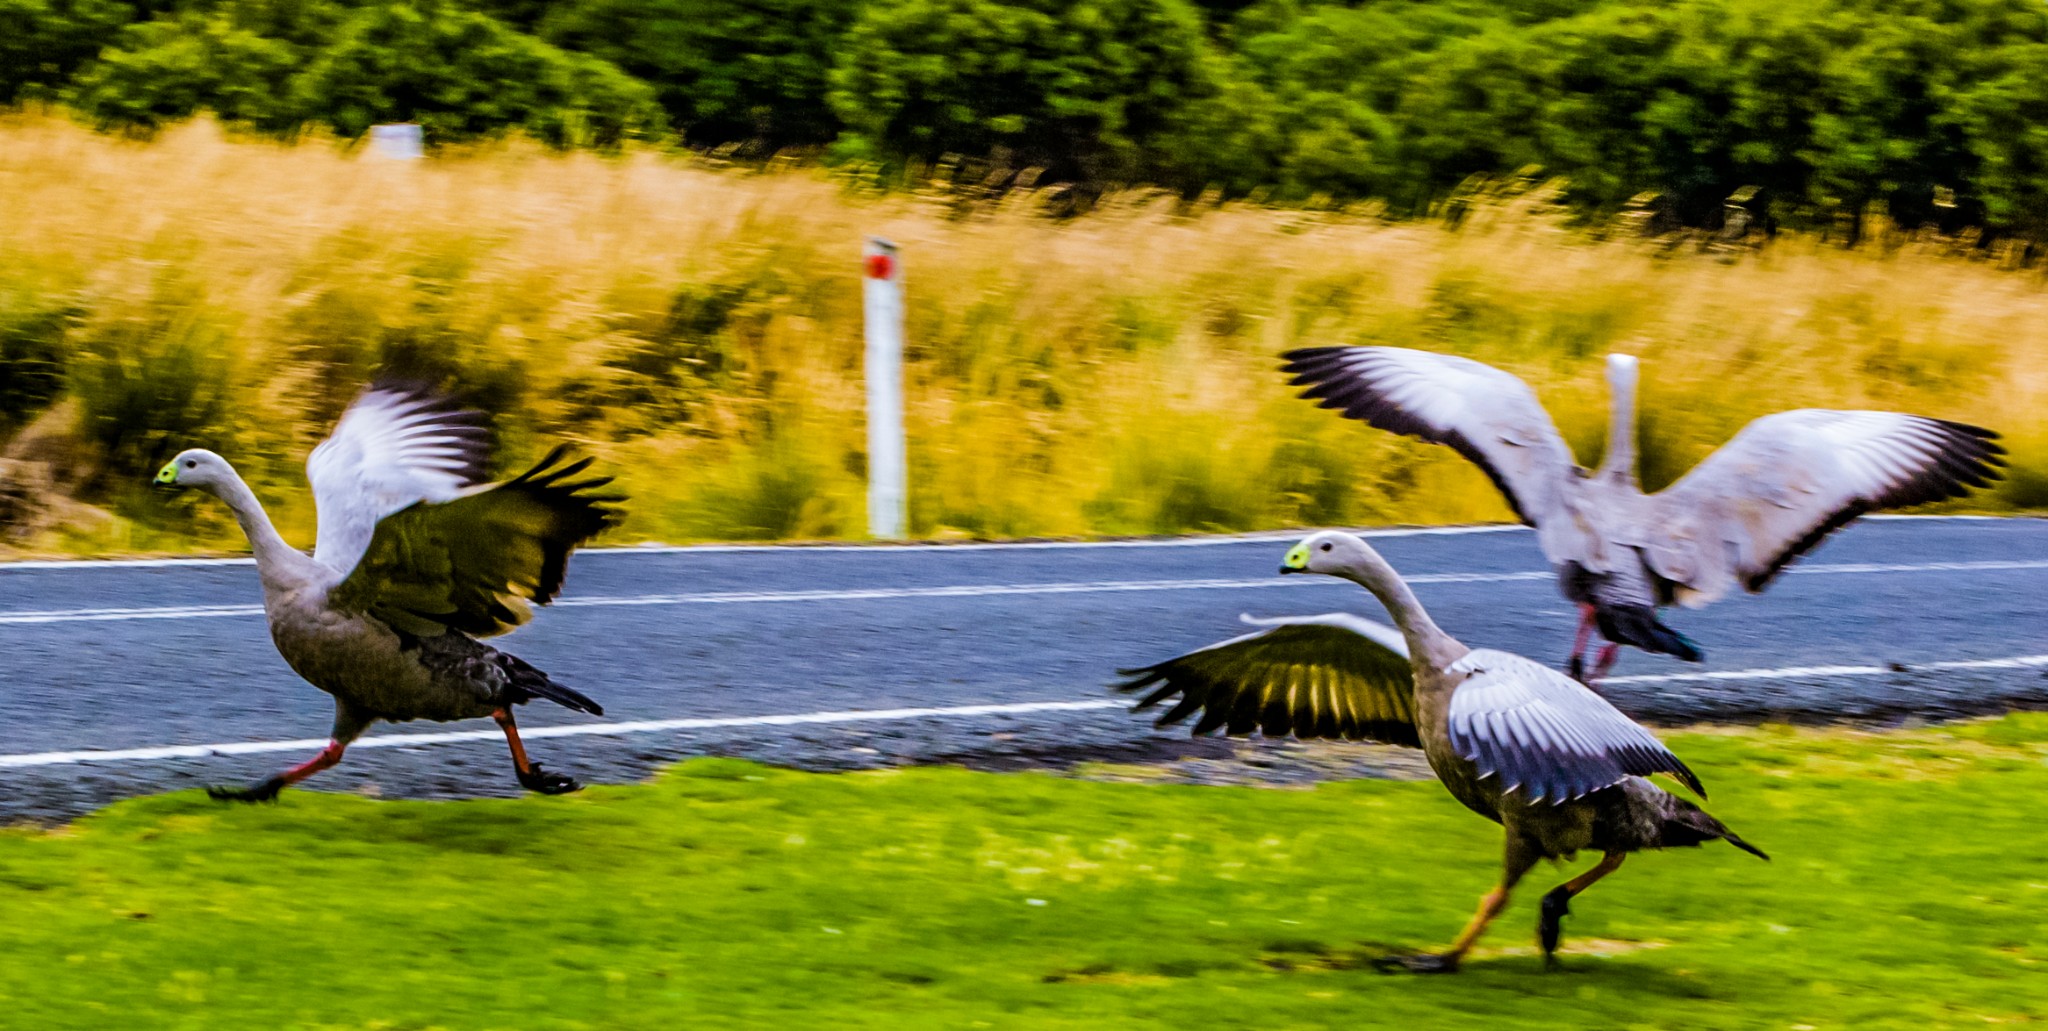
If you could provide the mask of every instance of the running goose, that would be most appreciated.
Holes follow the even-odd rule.
[[[227,503],[253,547],[273,642],[295,672],[336,699],[332,740],[315,758],[251,786],[209,788],[216,800],[263,801],[341,760],[345,748],[376,721],[494,719],[505,733],[520,784],[544,795],[574,791],[578,782],[528,759],[510,708],[540,697],[591,715],[603,715],[597,703],[532,666],[477,639],[507,632],[530,619],[532,604],[547,604],[560,591],[570,550],[617,522],[619,496],[593,493],[610,478],[579,478],[591,460],[565,461],[566,449],[558,447],[529,471],[503,484],[480,486],[487,447],[481,417],[415,387],[380,383],[356,400],[306,463],[320,521],[312,556],[286,545],[250,489],[225,459],[199,448],[179,453],[154,479],[162,487],[202,489]]]
[[[1863,513],[1960,497],[1999,478],[2004,452],[1994,432],[1964,424],[1893,412],[1806,409],[1760,417],[1668,489],[1647,495],[1637,485],[1634,414],[1637,362],[1632,356],[1610,355],[1611,426],[1605,458],[1597,472],[1583,469],[1528,386],[1515,376],[1471,359],[1392,346],[1311,347],[1286,353],[1284,369],[1307,398],[1376,427],[1451,447],[1486,472],[1519,518],[1533,528],[1567,598],[1579,604],[1580,618],[1568,667],[1584,680],[1584,651],[1594,625],[1607,641],[1590,679],[1604,677],[1624,644],[1690,661],[1703,658],[1697,646],[1660,621],[1657,610],[1676,601],[1691,609],[1717,600],[1738,582],[1750,593],[1760,592],[1789,564]]]
[[[1439,629],[1392,567],[1358,536],[1321,531],[1287,551],[1281,573],[1320,573],[1355,581],[1379,598],[1399,630],[1346,613],[1250,622],[1265,628],[1143,668],[1124,671],[1121,692],[1147,692],[1134,707],[1139,712],[1179,696],[1157,724],[1172,725],[1200,713],[1193,731],[1372,740],[1421,748],[1441,782],[1460,803],[1504,827],[1506,843],[1502,880],[1447,951],[1387,958],[1383,963],[1422,973],[1452,972],[1509,899],[1510,892],[1539,859],[1568,859],[1583,848],[1603,853],[1597,865],[1543,895],[1538,935],[1548,963],[1552,963],[1569,901],[1616,868],[1633,852],[1721,841],[1768,859],[1703,810],[1644,779],[1662,772],[1706,797],[1696,776],[1658,740],[1584,685],[1533,661],[1507,652],[1468,648]]]

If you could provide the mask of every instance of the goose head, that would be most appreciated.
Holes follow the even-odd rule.
[[[1364,564],[1373,553],[1365,541],[1354,535],[1339,531],[1322,531],[1310,536],[1293,546],[1286,554],[1279,571],[1283,574],[1296,573],[1321,573],[1327,575],[1342,575],[1344,571],[1354,569]]]
[[[203,449],[189,449],[178,454],[158,472],[154,479],[155,486],[170,488],[197,488],[214,490],[233,479],[235,474],[228,462],[216,453]]]

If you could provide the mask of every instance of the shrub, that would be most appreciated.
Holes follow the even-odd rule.
[[[210,436],[229,430],[229,336],[184,289],[161,290],[141,311],[97,325],[79,341],[70,379],[71,392],[80,400],[80,434],[97,448],[101,462],[87,493],[98,498],[119,494],[119,485],[144,482],[158,464],[186,446],[205,446]]]
[[[0,0],[0,105],[54,95],[74,71],[93,56],[118,29],[137,15],[128,4],[105,0]]]
[[[844,154],[934,160],[948,153],[998,156],[1016,167],[1041,166],[1057,177],[1098,183],[1122,180],[1154,170],[1147,147],[1169,130],[1186,99],[1215,92],[1214,70],[1200,16],[1180,0],[875,0],[852,29],[832,79],[831,103],[847,126]]]
[[[359,136],[378,122],[418,122],[431,142],[446,142],[496,134],[512,127],[525,127],[553,145],[608,145],[656,131],[662,123],[650,89],[607,63],[586,55],[572,54],[515,31],[489,17],[432,0],[416,4],[402,1],[373,4],[357,10],[340,26],[335,39],[294,82],[295,101],[346,136]]]
[[[792,0],[780,3],[740,0],[586,0],[556,5],[537,30],[553,44],[599,57],[652,85],[671,124],[693,144],[755,143],[767,149],[830,142],[839,131],[839,121],[826,100],[827,79],[839,41],[861,6],[859,0]]]
[[[145,22],[124,29],[118,41],[82,72],[67,94],[73,106],[101,127],[154,130],[204,109],[214,111],[222,120],[278,132],[293,130],[307,118],[290,96],[290,80],[305,58],[305,48],[283,39],[262,35],[237,23],[234,4],[211,12],[189,11],[174,20]]]
[[[67,339],[85,310],[74,305],[16,304],[0,304],[0,438],[20,427],[56,400],[64,392],[69,344]]]

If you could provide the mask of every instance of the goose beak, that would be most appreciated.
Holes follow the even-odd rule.
[[[1309,552],[1305,542],[1296,545],[1288,551],[1279,569],[1279,574],[1301,573],[1307,571]]]
[[[159,489],[177,489],[181,486],[177,483],[177,471],[174,463],[164,466],[151,480],[152,487]]]

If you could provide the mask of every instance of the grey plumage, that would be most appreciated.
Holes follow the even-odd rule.
[[[1502,888],[1487,904],[1496,913],[1508,890],[1539,858],[1562,859],[1589,847],[1608,855],[1593,877],[1610,872],[1627,853],[1723,839],[1762,856],[1705,812],[1644,778],[1668,774],[1705,798],[1699,778],[1666,746],[1596,693],[1558,672],[1511,652],[1469,648],[1440,630],[1391,567],[1363,541],[1349,534],[1324,531],[1290,549],[1283,572],[1316,572],[1350,579],[1371,591],[1392,614],[1399,631],[1344,613],[1252,621],[1260,630],[1138,669],[1127,670],[1118,690],[1143,694],[1135,708],[1144,711],[1174,701],[1160,725],[1194,720],[1194,731],[1364,739],[1420,747],[1447,790],[1469,809],[1502,825],[1508,839]],[[1486,912],[1450,952],[1408,964],[1417,970],[1452,969],[1492,915]],[[1556,927],[1547,922],[1544,938],[1554,948]]]
[[[157,476],[160,484],[205,489],[226,501],[250,540],[260,574],[273,641],[291,668],[337,701],[332,744],[315,760],[248,789],[215,789],[219,798],[262,799],[338,760],[344,748],[375,721],[496,719],[506,733],[522,784],[548,792],[574,789],[574,782],[526,760],[510,709],[540,697],[597,716],[603,707],[522,660],[476,640],[516,628],[560,592],[570,551],[617,522],[619,497],[602,492],[610,478],[586,476],[589,459],[571,461],[560,447],[519,477],[498,485],[479,484],[486,452],[481,417],[412,387],[379,384],[355,402],[307,463],[321,525],[311,557],[284,544],[250,490],[224,459],[203,449],[183,452]]]
[[[1719,599],[1735,584],[1755,593],[1831,533],[1867,512],[1960,497],[1999,478],[2004,452],[1995,433],[1978,427],[1901,413],[1807,409],[1759,417],[1679,481],[1654,496],[1641,492],[1635,470],[1635,359],[1610,355],[1611,423],[1607,454],[1598,470],[1583,470],[1527,384],[1505,372],[1469,359],[1399,347],[1309,347],[1287,353],[1283,369],[1311,400],[1373,426],[1451,447],[1486,472],[1521,521],[1531,525],[1568,598],[1592,608],[1585,616],[1608,640],[1697,662],[1699,649],[1660,621],[1655,610],[1675,602],[1693,608]]]

